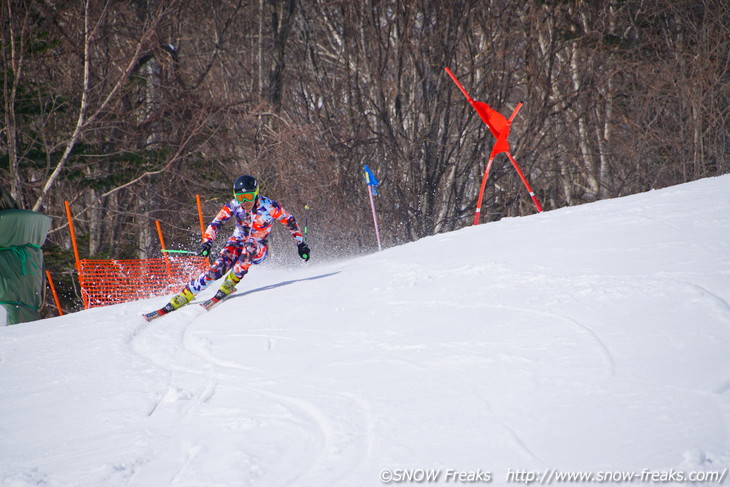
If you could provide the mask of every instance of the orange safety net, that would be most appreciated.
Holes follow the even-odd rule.
[[[85,308],[97,307],[121,303],[179,292],[193,277],[208,269],[209,263],[206,258],[195,256],[169,256],[160,258],[117,260],[94,260],[84,259],[79,261],[79,279]]]

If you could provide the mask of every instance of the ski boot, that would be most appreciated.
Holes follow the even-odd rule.
[[[195,297],[195,296],[186,285],[186,288],[179,294],[173,297],[168,304],[167,304],[161,309],[144,314],[145,320],[150,321],[166,314],[176,310],[192,301]]]
[[[214,297],[202,303],[201,306],[207,310],[210,310],[214,305],[222,300],[222,299],[236,291],[236,285],[240,282],[241,278],[237,276],[231,271],[219,288]]]
[[[173,297],[166,307],[171,307],[172,309],[170,311],[178,309],[192,301],[195,297],[195,296],[186,285],[186,288],[179,294]]]

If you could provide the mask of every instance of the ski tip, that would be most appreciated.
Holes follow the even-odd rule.
[[[142,314],[142,317],[148,322],[149,322],[163,315],[158,311],[152,311],[154,312],[146,313]]]

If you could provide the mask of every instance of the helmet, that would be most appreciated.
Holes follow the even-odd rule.
[[[233,188],[234,197],[239,203],[244,204],[244,201],[249,202],[253,202],[257,199],[259,192],[259,188],[257,180],[253,177],[248,175],[242,175],[235,180]]]
[[[257,180],[253,177],[249,175],[242,175],[237,178],[234,183],[233,187],[234,193],[253,192],[258,193],[259,186]]]

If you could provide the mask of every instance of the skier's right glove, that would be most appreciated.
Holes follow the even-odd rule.
[[[198,247],[196,251],[196,255],[204,257],[207,257],[210,253],[210,252],[212,245],[212,241],[205,241]]]

